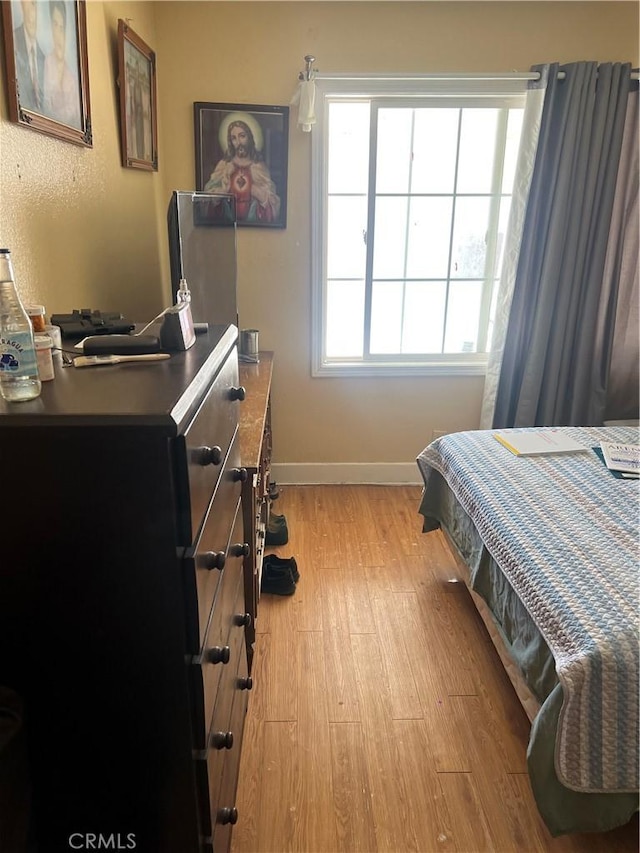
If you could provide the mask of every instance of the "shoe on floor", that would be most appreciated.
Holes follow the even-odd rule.
[[[267,530],[265,537],[265,544],[269,547],[276,547],[288,544],[288,532],[286,527],[281,530],[274,532]]]
[[[294,557],[286,558],[281,558],[276,555],[271,554],[264,556],[263,565],[263,574],[265,565],[268,571],[287,569],[289,569],[294,582],[296,583],[300,580],[300,575],[295,558]]]
[[[281,595],[291,595],[295,593],[296,587],[291,570],[283,567],[275,568],[265,565],[266,559],[263,563],[263,567],[260,588],[262,593]]]
[[[271,514],[266,529],[265,544],[270,547],[275,547],[287,544],[288,540],[288,531],[285,516],[276,516],[275,520]]]

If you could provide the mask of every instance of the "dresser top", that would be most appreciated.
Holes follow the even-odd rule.
[[[239,421],[239,433],[240,449],[242,466],[255,472],[259,465],[260,455],[270,393],[274,353],[269,351],[260,351],[258,363],[249,363],[241,362],[239,371],[240,383],[246,390],[246,397],[240,408]]]
[[[156,362],[130,362],[117,365],[81,368],[65,367],[56,362],[54,380],[42,383],[41,396],[29,402],[7,403],[0,398],[0,429],[11,427],[64,427],[88,425],[96,426],[120,424],[125,425],[165,427],[169,433],[175,433],[197,408],[204,393],[226,359],[237,339],[236,326],[212,326],[206,334],[197,336],[195,344],[188,351],[172,354],[170,359]]]

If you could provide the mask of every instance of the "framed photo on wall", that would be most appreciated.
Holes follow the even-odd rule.
[[[92,137],[89,92],[85,1],[81,0],[50,0],[46,3],[35,0],[7,0],[2,6],[9,117],[13,121],[42,133],[88,147],[92,147]]]
[[[118,23],[118,77],[120,108],[121,146],[122,166],[131,168],[154,171],[158,170],[157,135],[156,62],[155,53],[128,25],[125,21],[120,19]]]
[[[196,171],[196,190],[210,193],[223,193],[235,195],[237,225],[277,228],[286,228],[288,132],[289,107],[195,102],[194,106]]]

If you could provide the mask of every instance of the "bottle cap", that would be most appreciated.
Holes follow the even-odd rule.
[[[25,309],[30,316],[39,316],[45,314],[45,305],[25,305]]]

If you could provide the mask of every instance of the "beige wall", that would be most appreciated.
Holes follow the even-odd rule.
[[[48,312],[66,312],[83,307],[126,312],[127,316],[151,319],[162,307],[160,252],[155,196],[162,188],[160,176],[120,167],[119,108],[116,85],[117,71],[117,18],[130,18],[132,28],[148,43],[155,46],[154,5],[141,2],[108,3],[88,2],[86,7],[93,148],[86,148],[58,140],[7,121],[5,67],[1,66],[2,87],[0,137],[0,242],[12,250],[17,279],[22,295],[30,300],[44,303]],[[40,14],[48,14],[46,3],[40,3]]]
[[[94,148],[86,151],[9,124],[3,100],[0,126],[1,168],[0,240],[13,248],[21,290],[31,299],[43,300],[51,311],[87,306],[127,311],[136,319],[150,317],[169,296],[165,214],[170,191],[194,187],[193,101],[286,105],[290,101],[306,52],[315,54],[320,71],[405,72],[526,70],[536,62],[586,59],[638,61],[638,4],[609,2],[452,2],[284,2],[169,2],[88,3],[88,33]],[[478,427],[482,382],[480,378],[314,379],[310,377],[310,136],[297,130],[292,109],[289,151],[288,227],[284,230],[238,228],[239,324],[260,329],[260,346],[276,351],[273,403],[276,462],[412,462],[436,429],[454,430]],[[158,53],[159,131],[159,174],[148,174],[120,168],[117,101],[115,34],[118,17],[129,17],[131,26]]]

